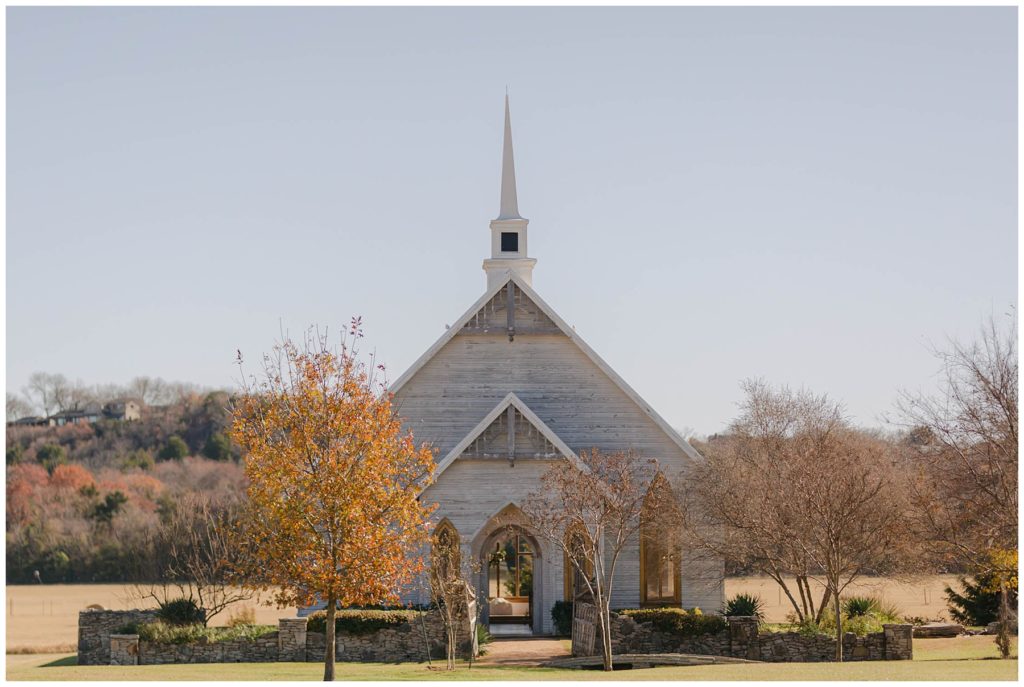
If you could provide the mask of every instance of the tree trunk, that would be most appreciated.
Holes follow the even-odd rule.
[[[425,612],[421,607],[419,611],[419,616],[421,629],[428,666],[432,666],[431,657],[430,646],[425,623]]]
[[[843,640],[840,597],[838,593],[834,593],[833,598],[836,623],[836,662],[843,662]]]
[[[446,669],[450,671],[454,671],[456,667],[456,657],[458,637],[457,619],[449,604],[446,603],[445,614],[447,621],[446,633],[447,637],[447,647],[446,656],[447,658]]]
[[[598,589],[598,595],[595,600],[597,603],[597,622],[601,635],[601,667],[606,671],[611,671],[611,638],[609,605],[604,600],[603,596]]]
[[[1006,659],[1010,658],[1011,649],[1010,634],[1010,617],[1007,587],[1005,581],[1000,581],[1000,603],[998,617],[998,628],[995,641],[1002,659]]]
[[[831,596],[831,589],[825,588],[819,608],[814,618],[815,624],[820,624],[822,618],[823,618],[828,606]]]
[[[335,637],[336,599],[332,592],[328,598],[328,604],[326,610],[325,649],[325,658],[324,681],[334,681],[335,677],[335,645],[336,641]]]

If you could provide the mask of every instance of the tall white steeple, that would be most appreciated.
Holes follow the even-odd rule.
[[[505,282],[510,274],[514,274],[528,285],[532,286],[532,270],[537,260],[528,257],[527,248],[527,230],[528,220],[519,216],[508,96],[506,93],[500,207],[499,216],[490,222],[492,251],[491,257],[483,261],[483,268],[487,275],[487,285],[488,289]]]

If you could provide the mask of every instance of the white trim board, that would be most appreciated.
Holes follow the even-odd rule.
[[[654,421],[657,426],[693,460],[703,462],[703,457],[675,430],[586,343],[534,290],[509,271],[508,275],[509,279],[490,288],[418,359],[389,387],[392,394],[396,393],[421,369],[453,338],[463,329],[465,325],[482,307],[511,281],[523,291],[556,325],[605,375]]]

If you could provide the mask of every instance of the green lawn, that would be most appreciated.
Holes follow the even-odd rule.
[[[584,671],[492,666],[477,666],[470,670],[463,667],[453,673],[429,669],[423,664],[337,664],[338,680],[699,680],[913,680],[918,681],[1017,680],[1017,660],[998,661],[991,636],[952,639],[916,640],[914,662],[869,662],[838,664],[741,664],[688,667],[666,667],[605,673],[598,671]],[[322,678],[322,665],[313,663],[209,664],[135,667],[77,666],[75,655],[7,655],[7,680],[247,680],[318,680]]]

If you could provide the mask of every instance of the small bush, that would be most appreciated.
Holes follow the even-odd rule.
[[[764,603],[760,596],[746,593],[740,593],[727,600],[722,614],[728,617],[734,617],[738,616],[755,617],[760,621],[764,621],[764,615],[763,611]]]
[[[114,630],[112,634],[138,634],[139,628],[139,623],[130,623],[121,626]]]
[[[403,610],[382,610],[342,609],[337,612],[335,620],[335,632],[344,632],[357,636],[371,634],[380,630],[391,628],[410,622],[414,617],[414,612]],[[307,620],[307,632],[326,633],[326,614],[321,611],[310,615]]]
[[[696,636],[720,632],[727,628],[727,622],[723,617],[716,615],[705,615],[696,609],[690,612],[679,608],[663,608],[659,609],[630,609],[619,611],[621,615],[633,618],[635,622],[640,623],[652,622],[655,630],[679,636]]]
[[[189,447],[181,437],[174,435],[168,439],[167,444],[162,448],[158,454],[158,459],[163,461],[172,460],[180,460],[189,455]]]
[[[885,605],[882,600],[876,598],[862,597],[851,597],[841,604],[842,610],[841,615],[844,633],[849,632],[860,636],[883,631],[883,625],[887,623],[897,623],[902,622],[901,611],[893,605]],[[831,609],[824,613],[820,623],[814,626],[818,631],[830,635],[835,635],[835,614]]]
[[[489,632],[487,627],[482,623],[477,622],[476,626],[477,642],[481,657],[486,654],[485,646],[489,644],[493,641],[493,637]]]
[[[191,599],[182,597],[160,604],[157,615],[160,620],[169,625],[184,626],[197,624],[203,626],[206,622],[206,613],[204,609],[200,608],[196,602]]]
[[[870,597],[853,596],[848,598],[842,605],[842,610],[845,615],[851,618],[862,616],[866,616],[880,609],[880,604],[877,599]]]
[[[202,455],[212,460],[219,461],[228,461],[231,457],[231,447],[229,439],[223,433],[212,433],[206,442],[202,450]]]
[[[136,468],[145,471],[150,471],[154,465],[154,460],[150,452],[144,449],[138,449],[121,458],[120,465],[120,471],[126,472]]]
[[[573,601],[556,601],[552,607],[551,614],[556,635],[563,636],[571,636],[573,613]]]
[[[46,444],[39,448],[36,453],[36,457],[40,464],[51,474],[56,467],[67,463],[67,457],[65,449],[61,446],[56,444]]]

